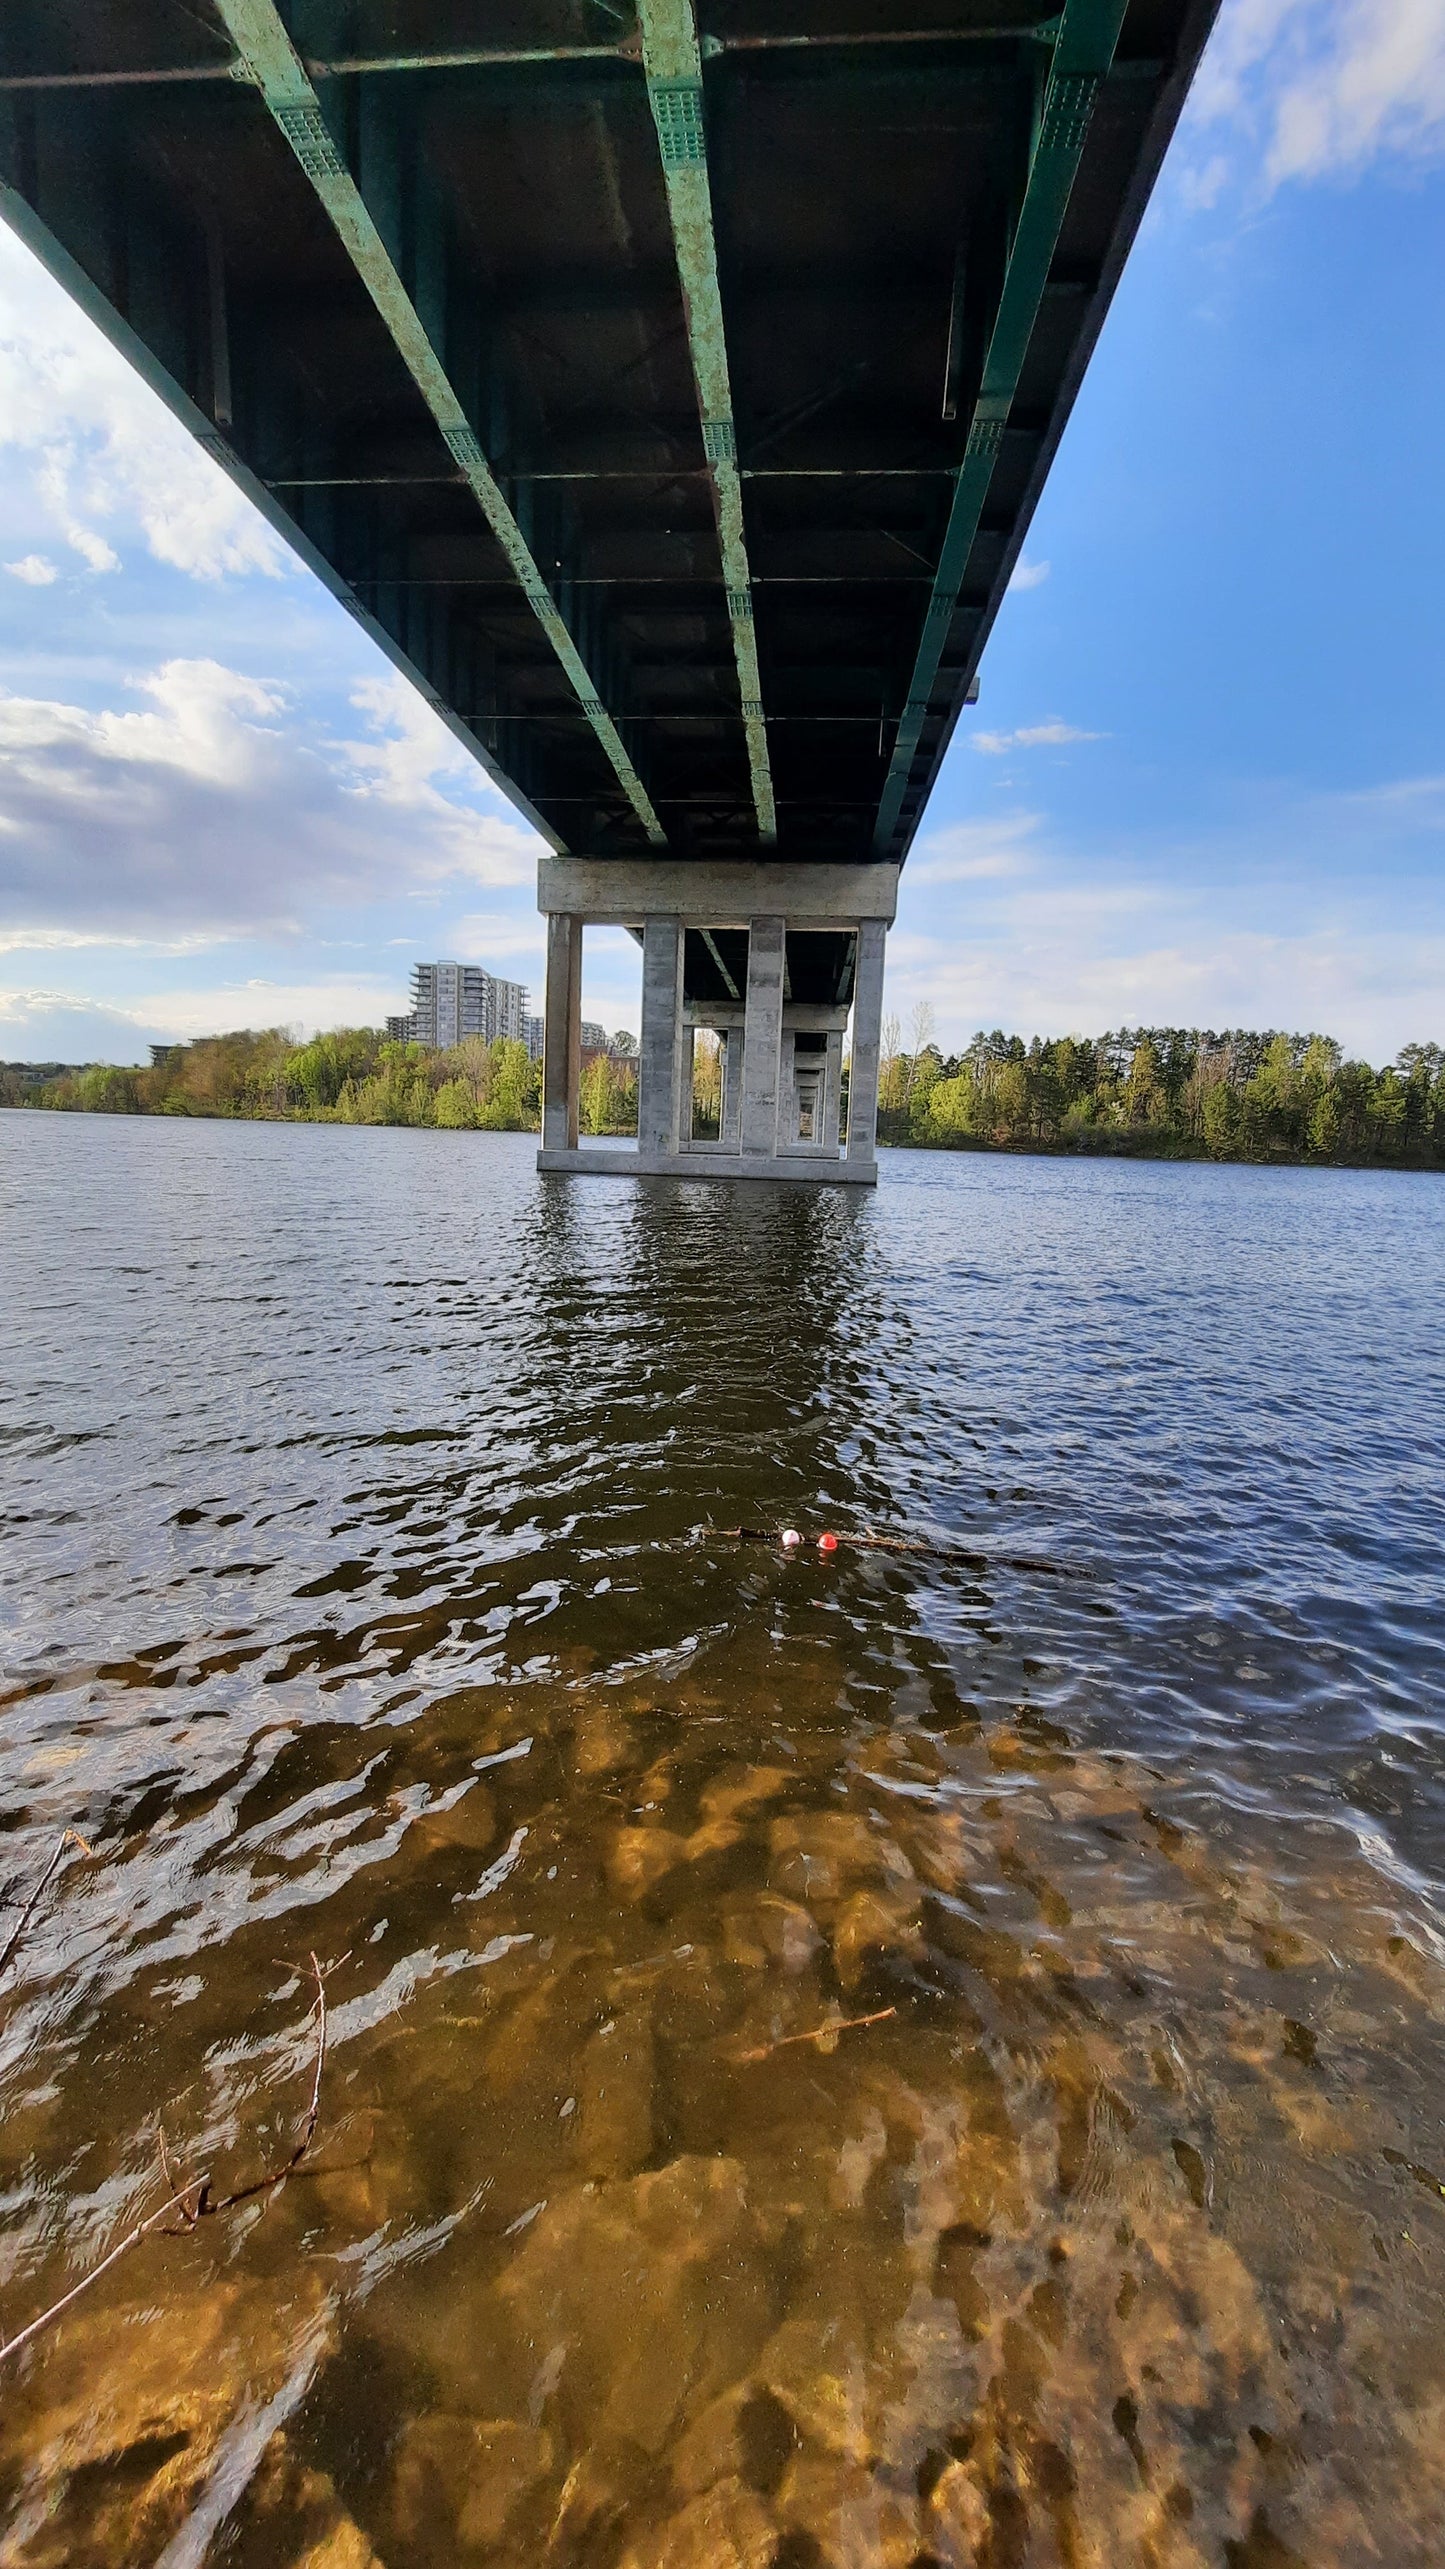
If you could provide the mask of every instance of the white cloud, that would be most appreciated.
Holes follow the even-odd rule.
[[[1227,176],[1217,153],[1196,165],[1187,159],[1191,139],[1227,128],[1238,154],[1247,155],[1255,185],[1267,193],[1286,182],[1352,176],[1384,157],[1420,162],[1445,153],[1445,0],[1227,0],[1197,78],[1184,129],[1186,159],[1181,187],[1187,203],[1213,203]]]
[[[153,557],[202,581],[252,573],[278,577],[288,565],[287,549],[250,503],[21,242],[0,223],[0,449],[7,463],[6,521],[48,526],[98,573],[116,570],[121,559],[110,536],[139,542]]]
[[[395,977],[351,971],[291,980],[260,974],[143,997],[136,1000],[136,1013],[162,1015],[175,1037],[188,1040],[214,1033],[278,1026],[294,1030],[301,1037],[341,1025],[383,1026],[387,1013],[402,1013],[408,1003],[406,970],[400,967]]]
[[[1040,825],[1038,815],[1017,812],[1002,819],[958,822],[924,836],[916,856],[910,861],[906,879],[912,884],[943,884],[1015,877],[1030,870],[1032,844]]]
[[[494,962],[511,964],[526,962],[541,966],[545,951],[545,924],[535,912],[488,911],[465,914],[444,930],[446,955],[492,967]],[[589,943],[602,931],[589,931]],[[510,970],[507,977],[527,977]]]
[[[1325,796],[1265,786],[1216,828],[1102,849],[1061,833],[1036,812],[962,823],[929,836],[902,875],[898,923],[888,942],[889,1007],[904,1017],[922,1000],[934,1004],[945,1049],[958,1049],[981,1024],[1029,1034],[1095,1033],[1121,1023],[1278,1026],[1327,1032],[1378,1064],[1411,1039],[1445,1041],[1445,903],[1437,860],[1445,813],[1445,778],[1424,775]],[[1371,889],[1383,872],[1389,897]]]
[[[36,989],[0,992],[0,1060],[23,1062],[104,1062],[126,1065],[146,1062],[150,1042],[168,1040],[174,1032],[161,1017],[158,1021],[61,992]]]
[[[888,958],[888,1007],[904,1013],[925,998],[935,1005],[945,1049],[958,1049],[980,1025],[1026,1035],[1096,1034],[1119,1024],[1274,1027],[1330,1033],[1378,1065],[1411,1039],[1440,1041],[1445,1030],[1440,994],[1445,982],[1445,935],[1420,939],[1398,931],[1345,931],[1316,927],[1295,936],[1240,930],[1211,936],[1200,920],[1184,935],[1136,945],[1128,936],[1123,903],[1101,904],[1094,918],[1084,897],[1052,931],[1037,919],[981,933],[978,922],[941,961],[939,937],[894,930]]]
[[[26,585],[38,587],[51,585],[59,577],[55,567],[47,558],[33,552],[19,560],[4,564],[8,573]]]
[[[1051,565],[1048,559],[1030,561],[1026,555],[1021,555],[1011,575],[1008,585],[1009,592],[1030,591],[1040,586],[1050,577]]]
[[[1002,756],[1015,749],[1042,746],[1059,746],[1102,739],[1107,735],[1071,725],[1056,717],[1044,722],[1007,731],[985,731],[972,734],[971,745],[979,753],[988,756]]]
[[[209,949],[216,942],[213,936],[158,938],[153,936],[125,935],[112,930],[88,931],[76,928],[30,928],[15,930],[0,930],[0,955],[98,951],[110,953],[132,950],[153,956],[157,954],[182,955]]]
[[[287,690],[204,659],[174,659],[133,683],[139,705],[87,706],[0,693],[0,929],[22,943],[39,931],[70,931],[167,942],[268,931],[295,934],[322,902],[359,904],[456,886],[501,887],[530,882],[539,844],[524,824],[461,798],[492,793],[463,747],[403,682],[383,677],[357,690],[366,728],[357,738],[318,741]]]

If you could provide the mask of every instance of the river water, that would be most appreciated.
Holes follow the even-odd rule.
[[[878,1194],[536,1178],[526,1138],[8,1114],[0,1118],[2,1870],[22,1903],[68,1827],[76,1831],[0,1981],[0,2323],[13,2335],[184,2182],[231,2192],[282,2166],[302,2131],[317,2055],[312,1956],[325,1980],[329,2037],[314,2141],[287,2184],[142,2240],[0,2372],[2,2562],[625,2569],[1308,2569],[1435,2562],[1445,2553],[1445,1510],[1445,1187],[1427,1177],[886,1154]]]

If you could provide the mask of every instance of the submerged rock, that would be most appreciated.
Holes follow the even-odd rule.
[[[754,1812],[797,1789],[796,1769],[767,1765],[727,1770],[715,1778],[701,1793],[699,1807],[702,1823],[709,1826],[731,1825],[746,1814]]]
[[[23,2377],[11,2387],[0,2430],[0,2468],[11,2496],[3,2559],[21,2569],[77,2569],[82,2562],[151,2562],[186,2521],[207,2486],[227,2431],[243,2410],[254,2411],[275,2395],[299,2361],[309,2375],[323,2315],[320,2287],[306,2284],[280,2309],[270,2287],[220,2278],[177,2291],[157,2275],[157,2296],[165,2305],[116,2310],[98,2299],[68,2315],[39,2343]],[[339,2527],[333,2500],[316,2520],[316,2537],[330,2539]],[[154,2243],[136,2252],[157,2261],[177,2243]]]
[[[623,2555],[622,2569],[771,2569],[777,2546],[776,2527],[760,2500],[737,2478],[719,2482],[654,2531],[628,2546]]]
[[[985,2557],[992,2519],[989,2504],[974,2467],[956,2459],[948,2464],[931,2490],[925,2514],[928,2548],[947,2569],[974,2569],[974,2563]]]
[[[852,1896],[843,1906],[832,1928],[832,1948],[839,1979],[845,1989],[855,1989],[871,1957],[900,1954],[915,1958],[923,1952],[923,1936],[917,1898],[904,1886],[878,1891],[862,1891]]]
[[[595,2434],[629,2439],[651,2454],[661,2453],[684,2405],[703,2404],[744,2373],[771,2329],[773,2287],[761,2237],[748,2207],[744,2170],[736,2160],[683,2157],[659,2172],[574,2191],[539,2214],[497,2287],[548,2403],[553,2398],[573,2449]]]
[[[808,1911],[799,1903],[770,1892],[754,1896],[736,1895],[724,1905],[722,1949],[726,1959],[750,1970],[780,1968],[791,1978],[805,1970],[823,1941]]]
[[[652,2154],[656,2065],[650,2014],[642,2007],[606,2020],[585,2045],[576,2074],[577,2118],[576,2150],[578,2165],[593,2178],[628,2176],[644,2165]]]
[[[440,2564],[487,2553],[515,2527],[544,2488],[553,2468],[552,2439],[544,2430],[510,2420],[482,2421],[446,2414],[416,2419],[406,2430],[395,2458],[389,2514],[398,2558],[407,2564],[434,2560]]]
[[[788,2411],[765,2387],[751,2380],[736,2384],[691,2421],[669,2454],[673,2486],[684,2496],[695,2496],[724,2480],[740,2480],[757,2495],[770,2497],[776,2492],[799,2445],[798,2431]]]
[[[607,1858],[607,1875],[610,1886],[619,1896],[631,1900],[645,1899],[672,1872],[688,1861],[688,1841],[680,1834],[664,1827],[638,1825],[620,1828],[616,1831]]]
[[[792,2538],[793,2556],[828,2563],[828,2569],[913,2569],[920,2556],[917,2508],[907,2496],[893,2490],[864,2468],[806,2455],[790,2471],[777,2504],[778,2523],[785,2539]]]
[[[368,2538],[352,2518],[346,2517],[296,2559],[292,2569],[385,2569]]]
[[[843,1902],[856,1890],[888,1882],[907,1883],[913,1881],[912,1867],[895,1842],[857,1813],[837,1812],[786,1813],[771,1823],[768,1834],[771,1859],[771,1888],[803,1903],[811,1914],[829,1925]]]
[[[225,2557],[240,2569],[254,2569],[282,2558],[290,2569],[386,2569],[371,2540],[344,2505],[328,2472],[309,2465],[294,2451],[284,2429],[273,2435],[225,2533]]]

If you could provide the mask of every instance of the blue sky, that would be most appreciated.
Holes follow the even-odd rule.
[[[888,1004],[907,1029],[925,1005],[949,1047],[982,1025],[1054,1033],[1141,1022],[1322,1028],[1379,1061],[1410,1039],[1445,1040],[1445,535],[1439,462],[1445,391],[1445,0],[1228,0],[1193,102],[1116,302],[983,667],[981,702],[961,728],[909,866],[890,950]],[[402,1003],[412,957],[455,953],[540,986],[542,945],[532,897],[536,844],[452,740],[9,234],[0,229],[0,1058],[139,1058],[148,1040],[245,1024],[374,1022]],[[586,1013],[636,1028],[636,949],[605,934],[587,940]]]

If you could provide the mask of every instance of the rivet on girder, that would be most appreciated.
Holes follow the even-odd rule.
[[[1005,423],[1001,417],[976,416],[970,428],[965,453],[966,462],[992,462],[996,458]]]
[[[485,466],[486,459],[479,441],[469,426],[447,426],[443,431],[445,441],[455,461],[465,470],[475,470]]]
[[[1080,150],[1085,140],[1099,82],[1093,74],[1073,74],[1056,77],[1050,86],[1039,136],[1040,149]]]
[[[929,618],[944,621],[950,621],[956,611],[959,593],[955,590],[945,590],[935,593],[930,600],[928,610]]]
[[[709,462],[736,461],[737,450],[734,421],[729,417],[703,418],[702,431],[705,457]]]
[[[751,589],[728,588],[726,592],[727,610],[732,621],[752,621],[754,613],[754,605]]]
[[[309,103],[276,101],[271,108],[275,121],[291,145],[304,172],[312,180],[343,178],[349,174],[320,109]]]
[[[755,698],[742,698],[741,703],[741,712],[746,720],[762,719],[764,715],[763,700]]]
[[[649,81],[648,87],[665,171],[704,164],[706,155],[703,119],[703,93],[700,81],[670,82]]]

